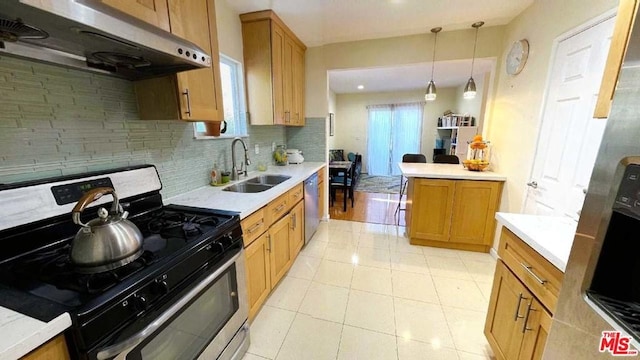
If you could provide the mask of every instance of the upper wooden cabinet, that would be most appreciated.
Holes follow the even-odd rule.
[[[241,14],[243,38],[245,75],[247,98],[247,105],[251,125],[279,125],[304,126],[305,122],[304,117],[304,64],[306,47],[272,10]]]
[[[167,0],[102,0],[103,3],[107,5],[153,25],[166,31],[171,31],[169,17]]]
[[[433,246],[475,251],[488,252],[492,244],[495,227],[494,215],[499,205],[503,183],[496,181],[478,181],[410,178],[407,192],[406,219],[411,244]]]
[[[594,118],[608,118],[613,97],[624,57],[627,49],[630,35],[638,8],[639,0],[620,0],[616,17],[616,21],[609,51],[598,96],[594,113]]]
[[[215,9],[214,2],[205,0],[169,0],[168,4],[171,32],[176,35],[192,42],[211,55],[211,67],[187,71],[168,76],[137,81],[135,87],[141,119],[150,120],[179,119],[187,121],[202,121],[219,122],[224,120],[220,74]]]

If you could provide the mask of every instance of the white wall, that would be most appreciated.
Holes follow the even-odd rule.
[[[327,85],[327,71],[334,69],[362,68],[422,63],[431,61],[433,41],[431,32],[416,35],[330,44],[322,46],[308,48],[306,54],[306,95],[305,99],[306,117],[317,117],[326,116],[328,106]],[[437,61],[468,59],[472,57],[475,30],[444,31],[438,35]],[[479,30],[476,58],[497,58],[503,50],[504,26],[484,27]]]
[[[243,53],[242,30],[239,14],[230,8],[225,0],[215,0],[216,18],[219,51],[239,62],[243,63]]]

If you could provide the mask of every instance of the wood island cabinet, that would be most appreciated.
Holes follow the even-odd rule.
[[[306,47],[272,10],[240,14],[242,25],[245,77],[249,118],[252,125],[275,125],[304,126],[304,89],[305,85],[304,66]]]
[[[176,74],[144,80],[136,81],[135,88],[141,120],[159,120],[178,119],[188,121],[221,122],[224,118],[222,102],[222,96],[216,23],[214,2],[205,0],[168,0],[168,9],[172,33],[194,43],[211,56],[211,67],[181,72]]]
[[[249,321],[253,320],[272,290],[286,274],[304,244],[304,213],[303,188],[301,183],[272,201],[262,208],[248,216],[241,221],[245,251],[248,300],[249,304]]]
[[[424,178],[410,178],[407,193],[407,201],[405,215],[411,244],[450,248],[474,251],[488,252],[492,244],[495,227],[494,217],[499,205],[503,183],[498,181],[430,179]]]
[[[318,176],[318,215],[321,219],[324,218],[325,206],[326,185],[325,184],[326,172],[326,168],[324,167],[317,172]]]
[[[562,272],[555,267],[510,231],[502,228],[498,253],[500,258],[497,262],[484,333],[497,359],[502,360],[523,359],[541,359],[547,337],[551,327],[552,317],[557,301],[557,297],[563,276]]]
[[[102,0],[102,3],[114,8],[166,31],[171,31],[169,17],[167,0]]]

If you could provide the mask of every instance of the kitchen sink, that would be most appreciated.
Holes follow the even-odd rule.
[[[260,192],[265,191],[273,187],[273,185],[250,183],[247,181],[243,181],[245,182],[238,183],[227,187],[221,190],[225,191],[245,193],[256,193]]]
[[[280,184],[281,183],[291,178],[291,176],[281,175],[260,175],[247,180],[245,182],[253,184],[274,185]]]

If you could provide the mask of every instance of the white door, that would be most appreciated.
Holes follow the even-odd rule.
[[[581,208],[607,120],[592,118],[612,35],[615,17],[611,17],[606,20],[591,26],[576,34],[557,42],[554,59],[550,71],[550,77],[534,163],[525,202],[524,213],[543,215],[562,215],[577,219]]]

